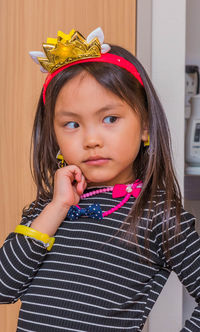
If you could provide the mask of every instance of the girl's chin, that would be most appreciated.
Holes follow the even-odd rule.
[[[91,181],[87,180],[87,187],[99,186],[103,186],[106,185],[104,186],[108,185],[104,182],[98,181],[100,182],[95,181]]]
[[[87,185],[88,189],[90,187],[98,186],[96,187],[101,186],[113,186],[117,183],[114,183],[114,181],[88,181],[87,179]]]
[[[101,182],[97,182],[87,181],[87,187],[100,186],[105,184]]]

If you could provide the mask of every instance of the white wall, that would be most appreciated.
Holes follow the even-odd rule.
[[[138,0],[137,3],[137,26],[136,47],[136,55],[137,57],[143,65],[149,76],[151,77],[152,61],[152,0]]]
[[[150,2],[143,0],[138,0],[138,26],[137,49],[137,55],[139,59],[150,74],[154,85],[166,112],[171,132],[173,146],[175,167],[180,185],[183,193],[184,173],[184,102],[185,80],[185,35],[186,13],[186,0],[151,0]],[[182,308],[183,296],[183,288],[176,275],[172,273],[156,303],[150,315],[148,324],[149,326],[149,332],[176,332],[180,331],[183,325],[183,312]]]

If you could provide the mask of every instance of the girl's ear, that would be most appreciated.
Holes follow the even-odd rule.
[[[149,134],[149,130],[148,125],[144,124],[144,126],[142,130],[141,140],[145,142],[148,141]]]

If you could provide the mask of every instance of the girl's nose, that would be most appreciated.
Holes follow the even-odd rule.
[[[87,130],[84,135],[83,144],[84,149],[99,147],[102,147],[103,145],[103,140],[100,134],[100,133],[96,132],[98,131],[94,129],[95,130]]]

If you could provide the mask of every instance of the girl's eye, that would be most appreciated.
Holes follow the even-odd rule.
[[[76,122],[72,121],[67,123],[66,122],[65,127],[67,127],[71,129],[73,129],[78,128],[79,124]]]
[[[112,123],[117,122],[115,121],[119,118],[115,116],[108,116],[104,118],[104,121],[107,123]]]

